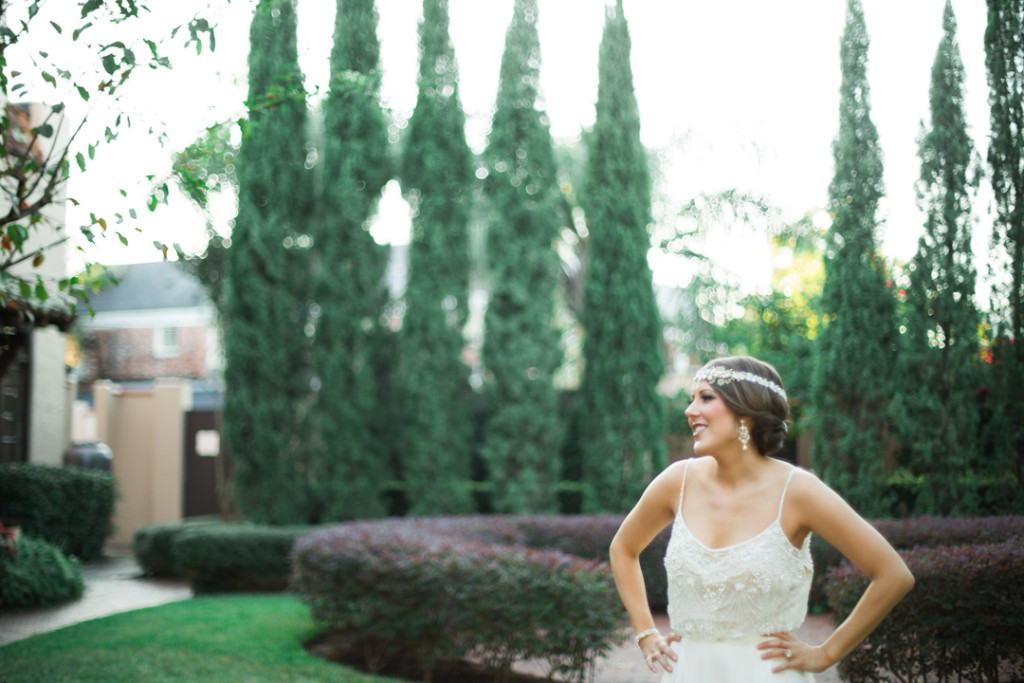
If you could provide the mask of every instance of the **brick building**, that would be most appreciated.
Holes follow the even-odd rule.
[[[96,380],[105,379],[120,383],[147,382],[159,377],[172,377],[217,383],[220,377],[223,361],[214,308],[197,279],[175,262],[157,262],[114,267],[121,284],[90,298],[96,316],[83,315],[78,322],[81,332],[81,362],[76,372],[83,389]]]

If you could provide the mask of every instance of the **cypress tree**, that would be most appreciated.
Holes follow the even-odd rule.
[[[988,21],[985,35],[986,65],[990,90],[989,97],[991,126],[988,156],[996,208],[993,230],[993,257],[1004,268],[998,274],[995,298],[996,313],[1001,323],[994,348],[996,401],[1002,408],[1002,416],[993,427],[995,432],[1004,438],[1013,457],[1010,467],[1017,481],[1016,499],[1024,500],[1024,203],[1024,62],[1024,0],[988,0]]]
[[[833,221],[826,236],[825,277],[822,294],[822,314],[827,321],[819,338],[813,389],[814,427],[813,458],[824,479],[866,514],[882,513],[879,489],[890,425],[888,409],[895,342],[895,300],[888,288],[885,267],[876,248],[876,210],[883,193],[883,166],[877,131],[871,119],[867,63],[869,41],[860,0],[849,0],[841,48],[840,123],[833,149],[835,172],[828,190]]]
[[[424,0],[422,21],[419,30],[421,52],[416,106],[409,123],[401,165],[401,182],[412,211],[412,235],[404,316],[398,347],[399,359],[394,381],[401,416],[400,464],[411,514],[463,513],[472,509],[472,500],[464,482],[470,478],[469,368],[460,360],[465,344],[462,331],[468,312],[469,279],[468,228],[473,173],[472,156],[465,137],[465,116],[458,97],[458,69],[449,34],[448,4],[446,0]]]
[[[385,455],[371,430],[378,400],[374,376],[374,354],[381,313],[386,302],[384,283],[386,252],[371,236],[367,225],[390,173],[387,126],[380,102],[379,44],[374,0],[338,0],[330,66],[330,93],[324,104],[324,133],[322,213],[314,239],[317,262],[314,279],[314,292],[318,310],[314,358],[320,387],[313,411],[317,428],[323,505],[323,516],[332,520],[382,516],[387,512],[382,491],[393,475],[385,465]]]
[[[304,522],[310,517],[310,466],[299,404],[308,395],[308,343],[302,330],[306,319],[306,260],[297,239],[311,219],[312,206],[309,174],[306,168],[306,111],[296,47],[296,17],[292,0],[262,0],[255,9],[250,31],[248,135],[243,139],[238,161],[239,206],[227,259],[224,432],[236,469],[234,480],[239,507],[252,519],[275,523]]]
[[[639,138],[640,122],[630,63],[631,42],[621,0],[607,11],[599,58],[599,80],[595,123],[590,138],[588,166],[582,200],[590,236],[582,320],[586,333],[583,347],[584,369],[580,392],[580,427],[583,454],[584,512],[624,511],[635,502],[651,478],[666,465],[666,450],[663,440],[663,405],[656,388],[664,370],[661,348],[661,321],[654,295],[647,255],[651,244],[648,228],[651,221],[651,184],[645,151]]]
[[[919,204],[926,215],[925,230],[910,266],[909,285],[906,295],[907,327],[897,373],[899,389],[896,398],[900,438],[911,470],[924,476],[924,482],[916,501],[917,513],[939,515],[975,512],[967,491],[956,482],[971,466],[977,445],[978,413],[975,395],[978,383],[976,363],[980,317],[974,303],[976,277],[971,251],[972,220],[970,208],[977,182],[970,177],[974,153],[964,114],[964,69],[956,36],[956,22],[951,3],[947,0],[943,17],[943,36],[932,68],[930,95],[931,126],[920,137],[921,174],[918,189]]]
[[[516,0],[503,54],[496,107],[485,156],[488,172],[486,187],[496,212],[489,231],[489,264],[493,285],[485,320],[484,364],[487,368],[495,411],[487,425],[483,450],[495,491],[492,503],[498,513],[554,512],[557,508],[556,489],[562,433],[553,378],[560,362],[559,335],[553,324],[555,292],[559,282],[559,265],[553,245],[560,228],[556,166],[546,115],[537,108],[540,61],[537,0]]]

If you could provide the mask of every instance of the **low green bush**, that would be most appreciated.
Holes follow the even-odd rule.
[[[112,531],[111,522],[116,495],[114,476],[105,471],[17,463],[0,465],[0,519],[5,521],[18,520],[24,533],[35,538],[44,540],[56,546],[68,556],[73,556],[84,562],[100,556],[106,539]]]
[[[290,557],[295,540],[313,530],[313,526],[275,527],[243,523],[187,524],[181,531],[173,536],[171,555],[180,575],[189,581],[195,593],[228,592],[262,592],[283,591],[288,587],[290,568]]]
[[[52,605],[80,597],[84,591],[84,584],[77,563],[64,555],[59,548],[45,541],[22,535],[18,540],[8,542],[5,538],[0,545],[0,611],[10,609]]]
[[[839,664],[840,676],[848,683],[873,683],[879,681],[968,681],[989,682],[1022,680],[1024,676],[1024,615],[1019,602],[1020,587],[1024,585],[1024,540],[1018,538],[1007,543],[927,548],[900,551],[917,581],[915,588],[886,618],[861,646]],[[839,620],[845,619],[854,608],[869,581],[861,572],[844,561],[829,573],[827,590]]]
[[[592,668],[593,662],[619,640],[624,617],[607,563],[573,557],[557,551],[528,549],[503,543],[528,536],[529,518],[476,517],[421,520],[387,520],[353,523],[316,531],[298,540],[294,553],[292,587],[310,607],[316,624],[332,631],[353,651],[363,653],[367,669],[377,672],[387,661],[413,662],[426,676],[440,664],[474,656],[505,676],[515,660],[533,659],[545,660],[553,676],[582,680]]]
[[[178,522],[160,523],[148,525],[137,530],[133,535],[132,550],[137,564],[145,575],[166,578],[177,578],[182,575],[173,551],[173,544],[179,534],[198,525],[225,524],[216,518],[191,518]]]

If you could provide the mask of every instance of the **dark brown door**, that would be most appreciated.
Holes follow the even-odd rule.
[[[227,500],[224,494],[230,466],[230,460],[223,446],[220,429],[220,413],[215,411],[190,411],[186,413],[185,430],[185,470],[184,517],[227,514],[231,511],[221,502]]]

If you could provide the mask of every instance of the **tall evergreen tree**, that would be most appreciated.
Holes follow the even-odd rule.
[[[411,514],[457,513],[472,510],[472,499],[464,483],[470,476],[469,370],[460,357],[465,345],[463,330],[468,311],[469,280],[468,227],[473,174],[472,156],[465,137],[465,116],[458,97],[458,69],[449,34],[448,0],[424,0],[420,30],[420,61],[417,102],[409,124],[402,158],[401,181],[413,214],[405,310],[398,350],[399,359],[394,381],[401,418],[401,471]]]
[[[816,368],[813,383],[814,433],[813,458],[824,479],[868,515],[882,511],[878,493],[890,427],[889,410],[892,366],[897,336],[895,328],[895,300],[888,287],[885,268],[876,248],[877,206],[883,194],[883,166],[877,131],[871,119],[867,65],[869,41],[860,0],[849,0],[841,48],[840,123],[833,149],[835,172],[828,190],[833,221],[826,237],[825,277],[822,294],[822,312],[828,321],[819,336]]]
[[[1018,483],[1017,499],[1024,502],[1024,0],[988,0],[988,22],[985,36],[986,62],[990,92],[991,135],[988,156],[996,207],[993,235],[993,253],[1001,271],[996,273],[996,312],[1003,325],[998,331],[995,358],[999,370],[995,376],[998,392],[997,401],[1003,408],[1003,418],[995,427],[1005,438],[1014,457],[1011,467]]]
[[[584,369],[580,392],[580,427],[583,454],[584,511],[623,511],[633,504],[652,477],[666,465],[666,449],[663,440],[663,402],[655,389],[664,371],[661,343],[661,321],[654,294],[647,254],[652,243],[647,229],[651,221],[651,186],[646,154],[639,137],[640,123],[630,64],[631,40],[620,0],[607,13],[599,57],[599,77],[595,124],[592,130],[583,202],[590,238],[582,320],[586,333],[583,349]]]
[[[312,207],[310,175],[306,168],[306,108],[296,44],[296,21],[293,0],[260,0],[251,23],[249,67],[249,133],[243,140],[237,165],[239,207],[227,260],[224,432],[236,468],[235,483],[238,506],[252,519],[276,523],[307,521],[311,514],[311,470],[299,403],[309,394],[308,342],[302,330],[307,316],[305,253],[296,247],[297,239],[311,220]]]
[[[387,126],[379,98],[380,75],[375,0],[338,0],[330,73],[330,93],[324,104],[324,133],[322,213],[314,237],[317,262],[314,279],[314,294],[318,309],[314,358],[320,387],[313,412],[319,438],[323,515],[330,520],[383,516],[386,512],[383,490],[392,475],[372,428],[378,400],[372,355],[378,346],[379,322],[386,299],[384,284],[386,249],[374,242],[367,225],[390,173]]]
[[[485,157],[489,173],[486,186],[496,212],[487,237],[493,246],[488,259],[493,285],[485,320],[484,363],[488,371],[495,410],[487,425],[483,451],[495,489],[493,505],[498,512],[551,512],[557,510],[556,486],[560,474],[559,457],[562,435],[553,376],[560,363],[559,335],[553,324],[555,292],[559,281],[559,264],[553,245],[560,227],[556,167],[546,116],[537,106],[540,62],[537,0],[516,0],[505,44],[495,112]]]
[[[951,3],[947,0],[943,17],[943,35],[931,72],[930,104],[931,122],[920,138],[921,175],[918,190],[919,204],[926,215],[925,230],[911,264],[910,283],[906,296],[907,328],[898,364],[898,389],[895,393],[900,438],[910,469],[926,478],[916,501],[918,513],[943,515],[977,511],[969,492],[956,482],[971,467],[977,446],[978,410],[975,395],[978,384],[976,363],[980,317],[974,303],[976,280],[971,247],[972,227],[971,206],[977,181],[971,166],[975,156],[964,113],[964,70],[956,35],[957,26]]]

